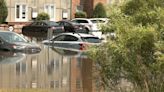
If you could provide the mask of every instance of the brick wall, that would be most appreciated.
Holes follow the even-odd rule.
[[[80,5],[80,0],[72,0],[72,15],[71,13],[72,17],[73,19],[75,17],[76,9],[77,6]]]
[[[92,17],[93,11],[96,4],[100,2],[104,4],[108,3],[107,2],[107,0],[84,0],[83,7],[84,5],[84,11],[87,13],[88,17]]]

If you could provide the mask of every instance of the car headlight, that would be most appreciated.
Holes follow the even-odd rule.
[[[13,48],[17,50],[21,50],[26,48],[26,46],[17,45],[13,45]]]

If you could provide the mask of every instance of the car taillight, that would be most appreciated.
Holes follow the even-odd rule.
[[[55,27],[51,27],[51,30],[55,30]]]
[[[78,29],[80,27],[78,26],[74,26],[75,29]]]
[[[64,31],[66,30],[64,28],[63,25],[61,29]]]
[[[86,50],[87,48],[87,44],[83,43],[78,44],[80,45],[79,51],[80,50]]]

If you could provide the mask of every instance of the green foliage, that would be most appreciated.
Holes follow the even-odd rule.
[[[48,14],[43,12],[41,13],[39,13],[36,19],[36,20],[40,21],[38,20],[49,20],[50,18]]]
[[[110,23],[103,28],[103,31],[108,32],[116,32],[116,37],[114,40],[108,39],[108,42],[103,44],[99,47],[94,47],[88,52],[90,57],[95,63],[97,66],[96,68],[99,72],[99,78],[107,91],[122,92],[164,92],[164,47],[164,19],[164,0],[131,0],[124,5],[120,7],[116,7],[115,9],[111,10],[109,14],[110,19]]]
[[[5,22],[8,14],[8,12],[5,0],[0,0],[0,23],[1,23]]]
[[[105,8],[102,3],[98,3],[95,7],[94,11],[93,12],[93,17],[98,18],[103,18],[107,17]]]
[[[86,12],[80,11],[81,12],[76,12],[75,14],[75,18],[86,18],[87,16]]]

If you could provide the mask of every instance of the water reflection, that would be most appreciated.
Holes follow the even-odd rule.
[[[25,54],[21,53],[16,53],[8,51],[0,51],[0,64],[11,64],[20,62],[25,60],[26,56]]]
[[[59,49],[53,48],[48,48],[41,45],[42,49],[41,53],[36,54],[32,54],[14,53],[6,53],[4,54],[9,54],[9,56],[1,55],[3,53],[0,53],[0,62],[3,62],[1,63],[0,64],[0,88],[40,88],[45,89],[49,88],[55,92],[96,92],[94,86],[92,78],[92,64],[91,60],[89,60],[83,52],[78,52]],[[11,63],[9,64],[4,64],[6,63]]]

